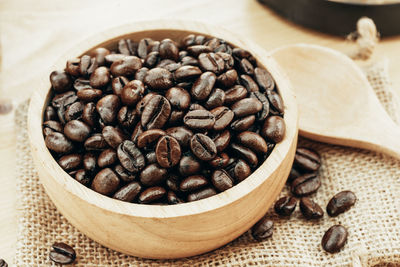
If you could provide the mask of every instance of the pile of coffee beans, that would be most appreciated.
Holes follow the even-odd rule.
[[[80,57],[68,61],[65,70],[51,72],[50,79],[53,94],[44,113],[43,133],[46,145],[60,166],[79,182],[97,192],[123,201],[150,204],[174,204],[202,199],[226,190],[245,179],[264,162],[274,147],[285,136],[284,105],[273,79],[268,71],[258,64],[255,58],[248,51],[233,46],[222,39],[191,34],[177,42],[170,39],[156,40],[146,38],[136,41],[124,38],[110,48],[98,48]],[[300,185],[298,190],[307,189],[306,185]]]
[[[274,207],[275,213],[284,218],[289,218],[295,210],[298,202],[298,198],[300,198],[300,210],[303,216],[307,220],[317,220],[322,218],[324,214],[323,208],[310,198],[321,186],[321,182],[318,173],[321,163],[321,159],[318,153],[309,148],[299,147],[296,151],[294,162],[287,181],[293,196],[284,196],[276,201]],[[321,244],[324,250],[330,253],[334,253],[339,252],[346,242],[348,233],[345,227],[341,225],[335,225],[327,230],[322,239]],[[354,193],[350,191],[342,191],[333,196],[328,203],[326,209],[328,216],[335,217],[351,208],[356,203],[356,197]],[[272,236],[273,228],[273,222],[266,214],[260,221],[253,226],[251,231],[252,235],[255,240],[263,240]]]

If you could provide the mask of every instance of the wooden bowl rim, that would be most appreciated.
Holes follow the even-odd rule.
[[[131,23],[111,28],[88,38],[72,48],[62,56],[38,79],[37,88],[32,95],[28,113],[28,131],[32,152],[43,166],[47,168],[59,185],[74,195],[90,204],[113,213],[138,217],[153,218],[171,218],[199,214],[222,208],[239,200],[259,186],[276,170],[288,153],[291,145],[295,138],[298,128],[298,119],[297,104],[289,80],[269,53],[251,41],[244,38],[238,38],[237,35],[227,30],[200,22],[175,20],[151,20]],[[48,76],[51,71],[64,68],[67,59],[79,56],[92,49],[112,40],[148,31],[181,31],[219,37],[238,47],[242,47],[251,52],[261,65],[270,71],[278,86],[278,90],[284,102],[285,112],[286,133],[285,137],[274,149],[266,161],[247,178],[230,189],[208,198],[197,201],[168,206],[140,204],[123,202],[100,194],[91,189],[84,186],[68,175],[56,162],[45,145],[42,133],[42,121],[44,102],[51,87]]]

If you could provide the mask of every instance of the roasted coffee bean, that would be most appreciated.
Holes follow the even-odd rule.
[[[178,141],[174,138],[170,136],[162,136],[157,143],[155,153],[156,151],[156,156],[158,164],[163,167],[166,168],[170,168],[178,164],[180,160],[181,156],[181,149],[179,144]]]
[[[89,89],[93,89],[91,85],[90,84],[90,80],[86,79],[83,79],[79,78],[74,81],[73,86],[78,92],[82,90]]]
[[[196,66],[196,68],[199,64],[198,60],[195,58],[190,56],[186,56],[182,58],[181,61],[182,66]],[[177,80],[182,79],[180,78],[182,73],[181,73],[176,76]],[[199,76],[201,74],[201,70],[198,68],[197,67],[196,72],[198,72],[197,69],[200,70]],[[175,71],[175,75],[177,74]],[[181,72],[180,70],[179,72]]]
[[[49,134],[54,132],[58,132],[62,133],[63,132],[63,128],[62,124],[57,121],[51,120],[49,121],[45,121],[43,124],[43,133],[45,137]]]
[[[56,112],[52,106],[47,106],[44,113],[44,121],[50,121],[54,120],[53,121],[58,119]]]
[[[125,85],[121,93],[121,99],[122,103],[129,106],[133,106],[142,98],[145,91],[145,89],[144,85],[141,81],[137,80],[132,80]]]
[[[125,182],[130,182],[136,179],[136,175],[128,171],[123,167],[119,164],[118,164],[114,167],[114,171],[119,177],[119,178]]]
[[[179,187],[180,181],[178,175],[174,174],[169,174],[169,176],[167,180],[166,179],[166,183],[169,189],[175,191],[173,192],[177,192],[179,191]]]
[[[147,204],[150,203],[154,202],[163,198],[166,194],[166,190],[162,187],[155,186],[157,187],[152,187],[148,188],[139,195],[139,203]]]
[[[271,75],[267,70],[258,67],[254,69],[254,72],[255,78],[259,86],[263,91],[272,90],[274,89],[275,85],[274,79],[273,79]]]
[[[104,138],[102,134],[93,134],[93,135],[86,139],[85,143],[84,141],[84,146],[87,151],[97,151],[102,150],[108,146],[108,145]]]
[[[101,47],[94,49],[91,54],[91,56],[95,58],[99,66],[101,66],[105,65],[106,61],[105,60],[105,56],[109,55],[110,53],[110,51],[108,49]]]
[[[80,76],[79,66],[80,60],[80,58],[75,58],[68,60],[66,64],[66,67],[65,71],[72,76],[73,76],[75,77]]]
[[[212,160],[216,155],[217,154],[217,150],[215,144],[211,138],[203,134],[197,133],[191,138],[190,145],[191,150],[195,156],[201,160],[206,161]]]
[[[285,135],[286,129],[284,119],[278,116],[270,116],[265,120],[262,128],[261,131],[262,136],[271,141],[275,143],[278,143],[282,141]],[[301,158],[300,160],[301,160],[305,158]],[[319,168],[315,169],[316,170]]]
[[[140,68],[135,74],[135,80],[139,80],[143,82],[144,80],[144,78],[149,70],[148,68],[144,67]]]
[[[175,42],[174,42],[170,39],[165,39],[160,42],[159,50],[160,56],[160,57],[164,59],[171,59],[175,61],[178,61],[179,59],[179,50]]]
[[[307,171],[316,171],[320,168],[321,164],[321,160],[319,154],[316,152],[308,148],[301,147],[296,149],[296,152],[294,161],[294,165],[300,169]]]
[[[188,176],[196,174],[200,172],[202,167],[201,163],[195,158],[193,156],[189,155],[185,156],[182,156],[180,160],[178,168],[179,172],[182,176]]]
[[[149,70],[144,78],[144,83],[150,87],[151,88],[157,90],[164,90],[168,89],[173,86],[173,77],[172,73],[167,70],[163,68],[158,67],[150,70]]]
[[[261,241],[270,238],[273,234],[274,224],[272,220],[271,221],[267,215],[266,215],[258,221],[251,229],[251,234],[253,238],[257,241]]]
[[[155,52],[150,52],[146,57],[144,61],[144,65],[149,68],[153,68],[154,67],[159,63],[160,59],[160,55],[158,51],[153,51]]]
[[[257,91],[255,92],[251,92],[250,95],[251,98],[255,98],[259,100],[262,104],[262,109],[257,115],[258,122],[259,121],[264,121],[267,117],[269,114],[269,102],[267,98],[263,93]]]
[[[145,159],[142,153],[141,152],[135,145],[132,141],[126,140],[125,141],[121,143],[118,147],[117,151],[117,155],[122,166],[129,171],[133,173],[137,173],[145,167]]]
[[[166,133],[166,132],[162,130],[158,129],[152,129],[144,132],[139,135],[136,143],[139,148],[143,148],[148,146],[154,143],[159,140],[159,138],[167,134]]]
[[[212,175],[211,180],[213,184],[218,191],[222,192],[234,186],[233,181],[232,179],[226,171],[222,169],[218,169],[214,171]]]
[[[144,38],[139,41],[137,49],[137,54],[140,58],[145,59],[149,50],[149,45],[154,41],[150,38]]]
[[[87,170],[81,169],[79,170],[77,170],[75,176],[75,180],[82,184],[83,185],[87,187],[90,186],[91,182],[91,178]]]
[[[172,87],[166,92],[165,96],[167,100],[170,102],[171,106],[175,108],[180,110],[184,110],[188,109],[190,104],[191,100],[190,94],[185,90],[183,88],[177,87]]]
[[[104,139],[107,143],[110,146],[115,149],[125,140],[129,139],[128,138],[119,128],[117,128],[110,126],[105,126],[102,131],[102,134]]]
[[[183,118],[185,114],[185,112],[180,110],[172,110],[171,113],[170,117],[168,121],[168,125],[173,126],[173,125],[182,124]]]
[[[239,59],[245,58],[249,59],[249,58],[253,57],[250,52],[244,49],[240,48],[234,48],[232,52],[233,56],[234,56]]]
[[[206,188],[192,193],[187,196],[187,201],[190,202],[203,199],[216,195],[218,193],[212,188]]]
[[[216,147],[217,151],[217,152],[221,152],[225,150],[225,148],[229,145],[231,138],[231,133],[227,130],[226,130],[221,133],[218,133],[215,137],[214,135],[213,141]]]
[[[89,172],[93,172],[96,169],[97,165],[97,160],[95,154],[89,152],[89,153],[84,154],[83,159],[83,166],[85,170]]]
[[[237,135],[237,139],[239,143],[247,147],[256,152],[261,153],[267,153],[268,149],[267,143],[265,141],[259,134],[252,132],[248,131],[244,131]]]
[[[223,43],[221,44],[214,49],[214,52],[222,52],[230,54],[232,54],[232,47],[231,47],[225,43]]]
[[[84,89],[77,92],[77,97],[81,100],[87,102],[91,102],[96,101],[101,97],[103,92],[99,89]],[[79,103],[78,101],[77,103]]]
[[[297,178],[293,181],[291,185],[291,192],[297,196],[304,196],[309,195],[316,192],[319,188],[321,186],[321,182],[316,173],[308,173],[310,174],[305,174]]]
[[[181,44],[181,45],[183,48],[187,48],[189,46],[196,45],[200,45],[204,43],[206,39],[205,36],[201,35],[197,35],[191,34],[182,39]]]
[[[180,183],[180,187],[179,187],[182,192],[192,192],[204,187],[204,186],[208,185],[208,181],[204,176],[200,175],[193,175],[186,178]]]
[[[113,93],[118,96],[120,96],[125,85],[129,83],[129,79],[123,76],[121,76],[114,78],[112,81],[112,85]]]
[[[133,202],[135,199],[139,194],[142,189],[142,186],[137,182],[132,182],[122,187],[116,192],[114,193],[113,198],[116,199],[127,202]]]
[[[220,40],[220,39],[213,37],[215,38],[212,38],[205,42],[205,43],[203,44],[208,46],[213,50],[218,46],[219,46],[221,41]]]
[[[233,86],[237,80],[238,79],[238,75],[236,70],[232,69],[233,70],[229,70],[224,73],[223,73],[217,77],[217,83],[224,88],[229,88]],[[247,91],[246,92],[247,94]]]
[[[245,98],[238,101],[231,106],[232,111],[234,112],[235,116],[239,118],[254,114],[262,110],[263,107],[261,102],[257,99],[253,98]]]
[[[242,73],[249,75],[254,75],[254,68],[252,64],[245,58],[241,59],[241,60],[239,64],[239,67]]]
[[[196,129],[199,130],[204,129],[208,130],[213,128],[215,122],[215,118],[213,114],[210,112],[206,110],[194,110],[188,112],[183,119],[184,124],[188,127],[192,129]]]
[[[136,108],[136,115],[140,117],[145,107],[149,101],[157,95],[156,93],[148,93],[137,103]]]
[[[81,165],[82,161],[82,156],[79,154],[70,154],[68,155],[62,156],[58,161],[59,166],[66,171],[68,171],[76,169]]]
[[[136,71],[140,69],[142,65],[141,59],[135,56],[125,56],[124,58],[114,61],[110,67],[111,72],[114,77],[123,76],[127,77],[130,76],[134,75]]]
[[[225,70],[229,70],[233,68],[235,63],[234,59],[230,54],[221,52],[217,52],[216,55],[220,56],[223,60],[224,62],[224,66]]]
[[[207,53],[212,52],[212,49],[210,47],[203,45],[192,45],[188,47],[187,46],[187,50],[190,55],[196,58],[201,54],[203,53]]]
[[[110,75],[109,69],[103,66],[96,68],[90,77],[90,85],[94,88],[102,88],[106,86],[110,81],[111,80]]]
[[[321,207],[315,202],[309,198],[307,197],[303,197],[300,201],[300,209],[304,217],[309,220],[314,219],[319,219],[323,217],[323,211]]]
[[[106,55],[105,58],[106,63],[110,64],[110,65],[115,62],[119,60],[120,60],[124,59],[127,55],[122,54],[118,54],[112,53],[113,54]]]
[[[117,115],[117,119],[119,124],[123,127],[128,130],[132,129],[134,127],[138,117],[136,114],[136,110],[135,109],[131,109],[126,106],[123,106],[119,111]]]
[[[69,91],[59,94],[56,95],[51,102],[52,106],[57,109],[63,106],[65,107],[77,101],[78,99],[75,92],[73,91]]]
[[[284,106],[283,101],[280,95],[273,91],[268,90],[266,93],[267,95],[267,97],[270,103],[270,110],[272,114],[283,114],[284,112]]]
[[[113,165],[117,162],[117,155],[115,150],[113,149],[106,149],[99,154],[97,161],[97,165],[101,168],[107,167]]]
[[[74,249],[70,246],[64,243],[60,242],[57,242],[52,245],[52,249],[53,249],[50,253],[50,259],[54,262],[61,265],[70,264],[74,262],[76,258],[76,253]]]
[[[228,165],[225,169],[227,170],[231,177],[235,178],[235,179],[238,183],[242,181],[248,177],[251,173],[251,171],[250,167],[244,160],[240,159],[234,160],[236,159],[230,159],[230,161],[228,161]]]
[[[115,172],[109,168],[104,168],[106,169],[102,169],[99,173],[97,173],[93,180],[91,188],[95,191],[101,194],[108,196],[112,195],[115,191],[117,191],[119,184],[119,179]]]
[[[189,111],[196,110],[207,110],[201,105],[196,103],[192,103],[189,107]]]
[[[330,253],[336,253],[340,251],[344,246],[347,240],[348,234],[348,230],[347,232],[346,228],[341,225],[334,225],[327,230],[324,235],[321,242],[321,246],[322,246],[324,250]]]
[[[356,197],[354,193],[350,191],[343,191],[339,193],[338,193],[332,197],[328,203],[326,210],[329,216],[334,217],[335,217],[351,208],[355,203],[357,198]]]
[[[117,95],[106,95],[97,102],[96,109],[101,118],[104,122],[105,124],[109,124],[113,123],[119,110],[120,106],[120,101]]]
[[[152,52],[159,51],[160,43],[159,41],[154,41],[153,39],[153,41],[149,43],[147,50],[150,52]]]
[[[179,51],[179,61],[182,61],[183,58],[189,55],[189,54],[186,50],[183,50]]]
[[[141,115],[141,123],[144,128],[149,129],[158,129],[162,128],[167,121],[170,115],[171,111],[171,106],[168,100],[164,97],[160,95],[157,95],[152,98],[147,103]]]
[[[183,203],[183,200],[178,197],[177,196],[173,191],[168,191],[167,194],[167,198],[168,204],[174,204]]]
[[[215,122],[213,126],[213,129],[216,131],[220,131],[224,129],[230,124],[233,119],[234,115],[234,111],[233,113],[229,108],[222,106],[212,109],[211,112],[211,113],[215,118]]]
[[[287,217],[291,215],[295,209],[298,201],[296,198],[286,196],[279,199],[279,200],[275,202],[274,209],[277,214],[281,216],[287,216]]]
[[[82,114],[82,120],[88,125],[92,127],[93,127],[97,124],[98,118],[98,114],[96,109],[96,105],[92,102],[89,102],[84,106]]]
[[[45,138],[45,143],[48,149],[49,149],[57,153],[59,153],[63,154],[68,153],[72,151],[74,147],[72,143],[69,139],[67,139],[65,135],[61,133],[55,132],[48,134]]]
[[[192,136],[193,136],[193,132],[189,129],[187,127],[181,126],[177,126],[179,127],[174,127],[166,129],[166,133],[176,139],[179,143],[182,149],[185,149],[189,147],[189,143]]]
[[[198,56],[198,59],[200,68],[204,71],[209,71],[218,74],[222,72],[223,72],[225,63],[223,59],[222,59],[220,55],[213,53],[203,53]]]
[[[168,66],[172,64],[176,64],[176,62],[174,60],[170,59],[163,59],[155,66],[157,67],[165,69],[171,72],[173,71],[170,71]]]
[[[157,163],[157,160],[155,151],[151,151],[145,154],[146,163],[148,164]]]
[[[220,153],[222,154],[217,155],[214,159],[209,162],[210,166],[217,169],[220,168],[224,168],[228,165],[229,161],[229,157],[228,154],[224,153]]]
[[[135,127],[132,134],[131,139],[136,145],[137,141],[137,140],[141,133],[142,134],[144,131],[143,126],[142,128],[140,121]]]
[[[249,75],[243,74],[244,75],[240,75],[240,84],[244,86],[247,90],[249,92],[255,92],[259,91],[259,88],[257,84]]]
[[[76,120],[81,118],[82,116],[84,105],[82,102],[76,102],[70,105],[69,105],[65,112],[64,116],[66,121]]]
[[[191,90],[191,95],[197,100],[205,100],[210,94],[213,88],[216,81],[216,76],[214,73],[210,72],[204,72],[195,82]]]
[[[143,185],[148,186],[154,186],[160,184],[166,180],[168,174],[167,169],[161,167],[157,164],[150,164],[145,167],[140,174],[140,181]]]
[[[238,144],[232,143],[230,146],[231,149],[233,153],[234,153],[239,157],[243,159],[252,167],[253,167],[257,166],[258,162],[258,160],[257,156],[252,150],[248,148]]]
[[[53,71],[50,75],[50,81],[53,88],[55,92],[60,93],[66,92],[67,91],[71,89],[72,85],[72,80],[68,73],[67,73],[63,71]]]
[[[82,76],[87,77],[91,75],[95,70],[98,66],[98,64],[95,58],[91,58],[91,57],[87,55],[83,55],[85,56],[82,56],[79,64],[79,71]]]
[[[296,179],[297,178],[301,176],[302,174],[301,172],[292,166],[292,167],[289,174],[287,181],[289,183],[290,183]]]
[[[208,109],[211,109],[222,106],[224,104],[225,98],[225,93],[222,89],[218,88],[214,88],[216,89],[213,89],[209,97],[205,103],[205,107]]]
[[[135,44],[132,40],[128,39],[121,39],[118,43],[118,50],[121,54],[126,55],[136,55],[136,52],[137,48]]]
[[[225,104],[229,105],[230,104],[234,103],[246,97],[248,92],[247,91],[243,86],[239,85],[235,85],[235,86],[231,88],[225,92]]]

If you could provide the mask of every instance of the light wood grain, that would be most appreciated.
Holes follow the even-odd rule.
[[[299,107],[300,118],[299,123],[300,134],[308,138],[324,142],[367,149],[388,154],[400,159],[400,127],[394,123],[380,103],[369,82],[358,66],[348,57],[341,53],[334,50],[319,46],[306,44],[297,44],[279,48],[273,51],[273,56],[287,73],[288,77],[295,85],[295,90]]]
[[[61,57],[51,69],[61,69],[65,64],[66,60],[83,54],[95,47],[106,47],[115,46],[118,39],[125,38],[136,40],[147,37],[157,40],[168,38],[177,41],[191,33],[220,37],[236,47],[244,47],[252,53],[259,63],[270,71],[276,82],[277,87],[285,103],[285,111],[286,135],[282,142],[276,145],[268,159],[248,178],[236,186],[215,196],[199,201],[171,206],[161,206],[134,204],[118,201],[101,195],[81,185],[60,168],[45,146],[42,131],[42,119],[44,110],[48,102],[50,83],[47,74],[40,78],[40,82],[34,85],[37,89],[32,96],[28,114],[28,130],[32,152],[41,181],[47,193],[63,215],[82,232],[107,247],[132,255],[149,258],[174,258],[192,256],[212,250],[226,244],[246,231],[259,219],[263,216],[280,192],[289,173],[297,142],[297,105],[288,80],[268,53],[264,50],[246,39],[239,38],[234,34],[217,27],[200,23],[184,21],[158,20],[125,25],[108,30],[89,38]]]
[[[67,1],[59,0],[36,0],[34,4],[29,0],[2,0],[0,4],[0,13],[2,53],[3,62],[0,77],[0,97],[11,97],[16,103],[28,98],[34,89],[29,81],[45,72],[47,68],[42,62],[52,62],[80,39],[116,24],[126,23],[138,20],[160,18],[192,19],[222,26],[234,32],[251,39],[269,51],[283,45],[301,42],[319,44],[345,52],[351,50],[352,46],[341,38],[315,32],[295,25],[281,18],[255,0],[200,0],[171,0],[167,1],[161,0],[136,1],[128,0],[107,1],[93,0],[82,1],[74,0]],[[0,168],[1,172],[0,179],[1,226],[0,231],[0,256],[10,263],[13,259],[16,238],[15,179],[15,142],[12,116],[0,116]],[[395,89],[400,95],[400,55],[399,51],[400,37],[383,39],[376,48],[375,57],[380,58],[390,58],[390,75]],[[87,14],[97,14],[91,17]]]

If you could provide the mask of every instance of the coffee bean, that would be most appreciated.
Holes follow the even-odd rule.
[[[242,181],[248,177],[251,173],[251,171],[250,167],[244,160],[240,159],[234,160],[236,159],[230,159],[230,161],[228,161],[228,165],[225,169],[227,170],[231,177],[235,178],[238,183]]]
[[[232,52],[233,56],[236,56],[234,57],[240,59],[245,58],[249,59],[253,57],[250,52],[242,48],[234,48]]]
[[[183,203],[184,201],[178,197],[177,196],[173,191],[168,191],[167,194],[167,198],[168,204],[174,204]]]
[[[297,199],[293,197],[290,197],[286,196],[279,199],[279,200],[275,202],[274,209],[277,214],[281,216],[287,216],[287,217],[291,215],[295,209],[297,204]]]
[[[119,111],[117,115],[117,119],[120,125],[127,130],[130,130],[134,127],[136,122],[138,118],[137,114],[135,109],[131,109],[126,106],[123,106]]]
[[[265,121],[267,118],[269,114],[269,102],[267,98],[263,93],[257,91],[255,92],[251,92],[250,95],[251,98],[254,98],[258,100],[262,103],[262,109],[257,115],[258,122],[259,121]]]
[[[166,195],[166,191],[163,187],[159,187],[158,186],[154,187],[151,187],[142,192],[139,196],[139,203],[147,204],[150,203],[154,202],[161,199],[162,198]]]
[[[217,83],[224,88],[229,88],[233,86],[237,80],[238,79],[238,75],[236,70],[232,69],[233,70],[229,70],[224,73],[220,74],[217,78]],[[243,88],[244,90],[244,87]],[[247,94],[247,91],[246,92]]]
[[[65,135],[61,133],[55,132],[48,134],[45,138],[45,143],[48,149],[49,149],[57,153],[59,153],[63,154],[68,153],[72,151],[74,147],[71,141],[65,137]]]
[[[114,78],[112,81],[112,89],[114,94],[118,96],[120,96],[125,85],[129,83],[129,79],[123,76],[121,76]]]
[[[278,116],[269,116],[265,121],[262,128],[261,133],[264,137],[273,142],[278,143],[282,141],[285,135],[286,129],[284,119]],[[301,160],[305,159],[304,158],[303,156],[300,160]],[[316,170],[319,168],[315,169]]]
[[[241,145],[233,143],[230,146],[232,151],[239,157],[245,160],[251,167],[255,167],[258,163],[258,159],[256,154],[250,149]]]
[[[66,121],[76,120],[81,118],[83,113],[84,105],[82,102],[76,102],[72,104],[68,106],[68,107],[65,111],[64,117]]]
[[[217,169],[219,170],[215,170],[212,175],[211,180],[213,184],[217,189],[218,191],[222,192],[234,186],[233,181],[232,179],[226,171],[222,169]]]
[[[216,195],[218,193],[212,188],[204,188],[206,189],[202,189],[193,193],[190,193],[187,198],[187,201],[190,202],[203,199]]]
[[[182,192],[192,192],[197,190],[207,185],[208,185],[208,181],[204,176],[200,175],[193,175],[186,178],[180,183],[180,187],[179,187]]]
[[[122,166],[127,170],[131,172],[136,173],[142,170],[145,166],[145,159],[142,153],[141,152],[135,145],[132,141],[124,140],[118,147],[117,151],[117,155],[119,159]]]
[[[210,72],[204,72],[195,82],[191,90],[191,95],[197,100],[205,100],[210,94],[213,88],[216,81],[216,76],[214,73]]]
[[[206,110],[194,110],[188,112],[183,119],[184,124],[188,127],[192,129],[195,129],[200,130],[204,129],[208,130],[213,128],[215,122],[215,118],[213,114],[210,112]]]
[[[222,154],[217,155],[214,159],[209,162],[210,166],[217,169],[218,168],[224,168],[228,165],[229,161],[230,158],[229,158],[228,154],[224,153],[220,153]]]
[[[77,97],[81,100],[86,102],[90,102],[98,100],[102,95],[102,91],[99,89],[84,89],[77,92]]]
[[[169,174],[169,176],[167,180],[166,179],[166,183],[168,187],[168,189],[175,191],[173,192],[178,192],[179,190],[180,179],[179,179],[178,175],[174,174]]]
[[[53,71],[50,75],[50,81],[53,88],[55,92],[60,93],[62,93],[68,91],[72,86],[72,80],[68,73],[67,73],[63,71]]]
[[[113,198],[116,199],[127,202],[133,202],[135,199],[139,194],[142,189],[142,186],[137,182],[132,182],[122,187],[116,192],[114,193]]]
[[[192,136],[193,136],[193,132],[189,129],[187,127],[181,126],[177,126],[179,127],[174,127],[166,129],[166,134],[170,135],[171,136],[177,140],[182,149],[186,149],[189,147],[189,143]]]
[[[73,91],[69,91],[59,94],[56,95],[51,102],[51,105],[55,108],[57,109],[62,107],[62,106],[66,107],[71,104],[77,101],[78,99],[75,92]]]
[[[160,42],[159,50],[161,58],[166,59],[171,59],[175,61],[178,61],[179,57],[179,50],[175,42],[174,42],[170,39],[165,39]]]
[[[240,84],[244,86],[248,92],[255,92],[259,91],[259,88],[257,84],[249,75],[243,74],[244,75],[240,75]]]
[[[318,153],[308,148],[305,148],[301,147],[296,149],[296,152],[294,161],[294,165],[303,170],[308,171],[316,171],[320,168],[321,162],[321,161],[320,157]]]
[[[254,115],[250,115],[236,120],[232,122],[230,126],[232,130],[239,132],[248,130],[254,123],[255,121],[255,117]]]
[[[293,181],[291,185],[291,192],[297,196],[302,196],[309,195],[316,192],[319,188],[321,186],[321,182],[316,173],[311,173],[300,176]]]
[[[172,87],[167,91],[165,95],[166,99],[168,99],[172,107],[176,108],[180,110],[185,110],[189,107],[190,103],[191,100],[190,95],[187,91],[179,87]]]
[[[106,86],[110,81],[111,80],[110,75],[109,69],[103,66],[96,68],[90,77],[90,85],[94,88],[102,88]]]
[[[241,59],[241,60],[239,64],[239,67],[242,72],[243,73],[249,75],[254,75],[254,68],[250,62],[245,58]]]
[[[106,61],[105,60],[105,56],[109,55],[110,53],[110,51],[108,49],[101,47],[94,49],[91,54],[91,56],[95,58],[97,63],[101,66],[105,65]]]
[[[89,126],[83,122],[78,120],[72,120],[67,123],[64,128],[64,133],[70,140],[78,142],[84,142],[90,134],[91,130]]]
[[[89,102],[84,106],[82,114],[82,120],[88,125],[92,127],[94,127],[97,123],[98,118],[98,114],[96,109],[96,105],[92,102]]]
[[[157,160],[155,151],[151,151],[145,154],[146,163],[148,164],[157,163]]]
[[[258,99],[252,98],[245,98],[238,101],[231,106],[232,111],[234,112],[235,116],[239,118],[254,114],[262,110],[262,104]]]
[[[91,80],[78,78],[74,81],[73,86],[78,92],[82,90],[89,89],[93,89],[91,85],[90,86],[90,81]]]
[[[207,110],[201,105],[196,103],[192,103],[189,107],[189,111],[198,110]]]
[[[77,170],[75,176],[75,180],[82,184],[83,185],[87,187],[90,186],[91,182],[91,178],[88,172],[89,171],[87,171],[83,169],[79,169],[81,170]]]
[[[138,80],[143,82],[144,80],[144,78],[149,70],[148,68],[144,67],[140,68],[135,74],[135,80]]]
[[[201,75],[202,71],[196,66],[193,65],[197,65],[197,60],[191,57],[185,57],[185,62],[183,59],[182,62],[182,66],[177,69],[174,74],[176,80],[179,81],[184,81],[192,79],[197,77]]]
[[[205,103],[205,107],[208,109],[211,109],[222,106],[224,104],[225,98],[225,93],[222,89],[216,88],[214,89],[213,89],[209,97]]]
[[[50,121],[54,120],[53,121],[58,119],[56,112],[52,106],[47,106],[44,113],[44,121]]]
[[[255,78],[260,88],[265,91],[269,90],[273,90],[275,86],[275,84],[274,80],[271,75],[267,70],[258,67],[254,69]]]
[[[189,155],[187,156],[182,156],[179,163],[178,169],[181,175],[184,176],[188,176],[196,174],[200,172],[202,167],[201,163],[195,158],[193,156]]]
[[[152,129],[144,132],[139,135],[136,143],[139,148],[143,148],[148,146],[159,140],[159,138],[167,134],[166,133],[166,132],[162,130],[158,129]]]
[[[81,76],[87,77],[91,75],[98,66],[98,64],[95,58],[91,58],[91,57],[87,55],[83,55],[85,56],[82,56],[80,61],[79,64],[79,72]]]
[[[107,126],[103,128],[102,133],[104,139],[107,143],[110,146],[115,149],[125,140],[129,139],[128,138],[120,129],[110,126]]]
[[[82,161],[82,156],[79,154],[70,154],[68,155],[62,156],[58,161],[59,166],[66,171],[68,171],[76,169],[81,165]]]
[[[106,95],[98,101],[96,105],[96,109],[101,118],[104,122],[106,124],[112,124],[114,121],[119,110],[120,106],[120,101],[117,95]]]
[[[267,143],[265,141],[259,134],[253,132],[247,131],[245,131],[240,133],[237,137],[238,142],[246,147],[247,147],[256,152],[261,153],[267,153],[268,149]]]
[[[333,196],[328,203],[326,210],[329,216],[334,217],[335,217],[351,208],[355,203],[356,201],[356,197],[354,193],[350,191],[342,191]]]
[[[254,239],[258,241],[261,241],[270,238],[273,234],[274,224],[272,220],[270,220],[266,215],[258,221],[251,229],[251,234]]]
[[[267,93],[267,97],[270,103],[270,110],[272,114],[277,114],[275,115],[283,114],[284,112],[284,108],[283,101],[280,95],[273,91],[269,91],[269,90],[265,93]]]
[[[66,68],[65,71],[72,76],[76,77],[79,76],[80,76],[79,65],[81,60],[79,59],[81,58],[74,58],[69,60],[68,60],[66,64]]]
[[[309,198],[307,197],[303,197],[300,201],[300,209],[304,217],[308,220],[315,219],[319,219],[323,217],[323,211],[321,207],[315,202]]]
[[[131,81],[126,84],[121,92],[121,99],[122,103],[129,106],[133,106],[142,98],[145,91],[145,89],[144,85],[141,81],[137,80],[132,80],[134,81]]]
[[[47,121],[46,120],[43,124],[43,133],[45,137],[49,134],[55,132],[63,132],[63,128],[62,124],[57,121],[51,120]]]
[[[171,106],[168,100],[164,97],[160,95],[156,95],[151,99],[149,101],[146,105],[141,116],[141,122],[142,126],[148,129],[158,129],[162,128],[167,121],[170,115],[171,111]]]
[[[216,155],[217,154],[217,150],[215,145],[212,139],[207,136],[203,134],[197,133],[191,138],[190,145],[191,150],[195,156],[201,160],[206,161],[212,160]]]
[[[117,190],[119,185],[120,181],[117,175],[109,168],[105,168],[100,171],[95,177],[92,183],[91,188],[95,191],[101,194],[110,196],[111,195]]]
[[[234,112],[232,112],[229,108],[222,106],[221,107],[213,108],[215,109],[211,110],[211,114],[215,117],[215,122],[213,126],[213,129],[216,131],[220,131],[226,128],[231,122],[234,116]]]
[[[148,38],[144,38],[139,41],[137,49],[137,54],[140,58],[145,59],[149,50],[149,46],[153,41],[152,39]]]
[[[121,59],[114,61],[110,67],[111,72],[114,77],[123,76],[127,77],[130,76],[134,75],[136,71],[140,69],[142,67],[142,63],[140,59],[138,57],[134,56],[126,56]]]
[[[118,43],[118,50],[121,54],[126,55],[134,55],[138,54],[136,52],[137,48],[134,42],[131,41],[133,40],[127,39],[121,39]],[[107,59],[107,56],[106,57]]]
[[[64,243],[60,242],[57,242],[52,245],[52,249],[53,249],[50,253],[50,259],[54,262],[61,265],[70,264],[74,262],[76,258],[76,253],[74,249],[70,246]]]
[[[111,64],[119,60],[125,59],[124,58],[128,55],[120,54],[115,54],[113,53],[105,56],[105,60],[107,64]]]
[[[119,178],[125,182],[130,182],[136,179],[136,175],[128,171],[123,167],[119,164],[118,164],[114,167],[114,171],[119,177]]]
[[[84,146],[86,150],[91,151],[97,151],[102,150],[107,147],[108,144],[107,143],[103,137],[103,135],[101,134],[95,134],[91,136],[84,142]]]
[[[187,47],[187,51],[188,51],[190,55],[197,58],[200,54],[204,53],[208,53],[213,51],[212,50],[210,47],[203,45],[192,45]]]
[[[183,118],[185,114],[185,112],[180,110],[172,110],[171,113],[170,117],[168,121],[168,125],[171,126],[180,124],[178,125],[181,125],[182,124]]]
[[[167,179],[167,169],[161,167],[157,164],[150,164],[145,167],[140,174],[140,181],[143,185],[148,186],[154,186],[160,184]]]
[[[321,242],[321,246],[322,246],[324,250],[330,253],[336,253],[340,251],[344,246],[347,240],[348,234],[346,228],[341,225],[334,225],[327,230],[324,235]]]
[[[136,145],[137,141],[138,137],[144,132],[143,126],[142,128],[140,121],[135,127],[132,134],[131,139]]]
[[[117,161],[117,155],[115,150],[113,149],[106,149],[99,154],[97,161],[97,165],[101,168],[107,167],[112,165],[116,163]]]
[[[214,135],[213,141],[216,147],[217,151],[217,152],[221,152],[225,150],[225,148],[229,145],[231,138],[231,133],[227,130],[226,130],[221,133],[218,133],[215,137]]]
[[[85,170],[89,172],[93,172],[96,169],[97,165],[97,160],[95,154],[88,152],[90,153],[86,153],[83,157],[83,166]]]
[[[158,90],[164,90],[168,89],[173,86],[173,77],[172,73],[167,70],[163,68],[158,67],[150,70],[149,70],[144,78],[144,83],[153,89]]]
[[[204,71],[209,71],[217,74],[221,73],[224,69],[224,61],[221,57],[220,55],[213,53],[203,53],[198,56],[198,59],[200,68]]]
[[[145,107],[149,101],[157,95],[156,93],[149,93],[146,95],[137,103],[136,108],[136,112],[137,116],[141,116]]]

